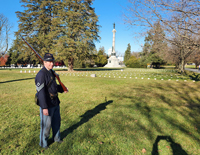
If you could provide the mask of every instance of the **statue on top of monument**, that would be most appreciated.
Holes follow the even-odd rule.
[[[113,27],[115,30],[115,23],[113,23]]]

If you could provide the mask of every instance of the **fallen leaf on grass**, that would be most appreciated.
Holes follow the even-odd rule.
[[[165,146],[169,149],[170,149],[170,146]]]
[[[146,153],[146,149],[144,147],[142,150],[142,153]]]

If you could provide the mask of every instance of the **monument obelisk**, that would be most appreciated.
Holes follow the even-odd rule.
[[[111,56],[108,60],[108,62],[104,67],[114,68],[118,68],[122,66],[119,65],[119,60],[116,56],[115,47],[115,32],[116,34],[115,26],[115,22],[113,25],[113,29],[112,33],[113,31],[113,36],[112,49]]]
[[[115,49],[115,32],[116,34],[115,26],[115,22],[113,25],[114,28],[112,32],[113,32],[113,37],[112,48],[111,57],[112,55],[116,56]]]

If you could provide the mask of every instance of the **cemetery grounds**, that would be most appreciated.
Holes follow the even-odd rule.
[[[34,81],[35,76],[39,69],[0,69],[0,76],[0,154],[64,154],[75,155],[80,154],[97,155],[139,155],[143,154],[152,155],[200,155],[200,101],[199,84],[198,79],[199,75],[194,73],[186,76],[180,75],[176,70],[170,69],[141,69],[107,70],[90,70],[70,72],[62,70],[56,70],[60,75],[60,79],[69,89],[69,93],[65,94],[59,94],[61,111],[61,136],[64,142],[61,144],[53,143],[50,134],[49,147],[48,151],[39,146],[40,121],[39,112],[39,108],[34,102],[34,96],[36,92]],[[91,74],[96,74],[97,78],[90,77]]]

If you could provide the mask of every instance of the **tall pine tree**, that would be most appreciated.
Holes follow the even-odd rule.
[[[19,19],[19,29],[17,33],[16,34],[16,39],[18,36],[18,34],[27,35],[26,39],[38,52],[41,56],[48,52],[55,53],[55,51],[53,47],[54,45],[53,43],[54,39],[57,39],[57,34],[56,36],[55,32],[60,25],[61,24],[56,21],[59,20],[58,11],[60,8],[59,3],[60,5],[60,2],[56,0],[39,0],[41,1],[35,0],[21,0],[22,5],[26,9],[22,12],[16,12],[17,16]],[[30,49],[25,46],[24,42],[21,41],[19,45],[18,43],[18,48],[22,50],[23,51],[24,59],[25,61],[33,55]],[[32,58],[33,60],[37,57],[33,56]]]
[[[98,19],[97,15],[95,13],[94,8],[91,7],[92,3],[92,0],[70,0],[62,2],[65,7],[63,7],[65,11],[62,11],[63,22],[62,23],[64,29],[63,30],[60,34],[61,37],[57,41],[56,47],[59,52],[58,54],[60,58],[65,58],[63,59],[68,60],[68,64],[69,70],[73,70],[73,67],[74,59],[84,59],[85,57],[89,57],[89,54],[95,47],[94,41],[98,41],[99,37],[98,35],[99,29],[99,25],[97,25]]]
[[[89,51],[95,47],[94,41],[98,41],[99,37],[98,34],[99,28],[99,24],[97,26],[98,18],[94,11],[94,8],[91,7],[92,3],[92,0],[39,0],[21,0],[25,8],[24,12],[16,12],[20,22],[19,27],[17,34],[21,33],[27,36],[26,39],[38,52],[42,56],[47,52],[53,53],[57,60],[63,60],[67,65],[68,63],[69,70],[73,70],[73,61],[78,58],[83,59],[88,56]],[[30,50],[25,46],[21,46],[24,44],[20,42],[19,47],[24,50],[24,55],[30,55]]]
[[[131,48],[130,43],[129,43],[125,52],[124,59],[124,64],[126,64],[126,62],[130,59],[131,55]]]
[[[163,65],[164,61],[162,58],[164,53],[164,50],[168,49],[167,48],[167,44],[164,39],[165,34],[159,22],[156,22],[154,25],[154,29],[149,30],[146,37],[145,38],[145,43],[143,48],[143,52],[141,54],[141,62],[146,63],[148,63],[152,66],[150,67],[156,66],[154,67],[159,68],[162,63]]]

